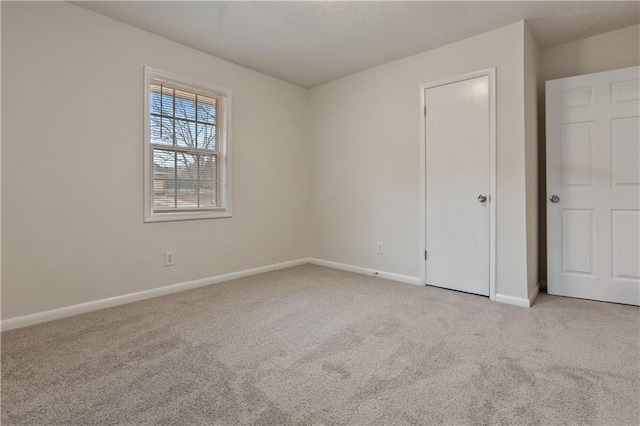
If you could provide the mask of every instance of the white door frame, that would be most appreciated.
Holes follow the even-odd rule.
[[[424,258],[426,247],[426,114],[424,113],[426,106],[425,93],[426,89],[432,88],[488,75],[489,81],[489,129],[490,159],[489,163],[490,173],[490,204],[489,255],[489,283],[490,287],[489,296],[491,300],[495,300],[496,290],[496,204],[497,200],[496,191],[496,67],[478,71],[452,77],[420,85],[421,112],[420,127],[420,233],[420,275],[422,284],[426,284],[426,262]]]

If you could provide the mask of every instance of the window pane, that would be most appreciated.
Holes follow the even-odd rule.
[[[154,210],[166,210],[175,208],[175,180],[154,179],[154,195],[153,204]]]
[[[184,147],[195,148],[196,146],[196,124],[192,122],[176,119],[175,122],[176,144],[178,146]]]
[[[216,128],[211,125],[198,123],[197,147],[203,149],[217,149],[216,145],[216,141],[215,134]]]
[[[192,120],[196,120],[195,110],[196,112],[195,99],[195,94],[190,93],[176,90],[175,93],[175,117],[182,118]]]
[[[174,152],[154,149],[153,154],[154,179],[153,183],[154,199],[154,210],[160,209],[164,210],[170,208],[174,208],[175,204],[175,186],[174,181],[175,161],[176,157]]]
[[[158,144],[169,145],[173,145],[173,128],[172,119],[152,115],[150,118],[151,122],[150,131],[151,129],[151,143]]]
[[[163,96],[160,95],[161,90],[161,86],[153,84],[151,86],[150,111],[153,114],[159,114],[171,116],[173,115],[173,89],[162,87]]]
[[[203,155],[168,151],[161,149],[154,149],[154,210],[213,208],[218,207],[217,190],[217,155]]]
[[[197,191],[197,182],[189,180],[179,180],[176,182],[177,196],[177,208],[198,208]]]
[[[177,180],[191,180],[196,181],[198,177],[196,158],[197,155],[179,152],[176,154],[177,158]]]
[[[201,208],[216,208],[218,207],[215,201],[216,197],[214,191],[215,190],[204,188],[200,188],[199,192],[200,192],[199,204]]]
[[[198,110],[198,121],[212,124],[216,124],[216,101],[214,98],[210,98],[202,96],[198,96],[198,102],[197,106]]]
[[[216,164],[216,155],[199,155],[199,178],[202,187],[213,188],[217,173]]]
[[[160,93],[157,93],[152,91],[151,93],[150,104],[150,112],[153,114],[161,114],[161,97]]]
[[[172,152],[153,148],[153,157],[154,175],[160,175],[160,179],[174,179],[175,162],[176,154]]]
[[[199,191],[200,195],[200,207],[218,207],[217,198],[217,187],[216,183],[217,179],[217,174],[216,155],[199,155],[199,173],[200,187]]]

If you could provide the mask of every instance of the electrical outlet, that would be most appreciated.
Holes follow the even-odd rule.
[[[377,253],[379,254],[383,254],[384,252],[384,243],[382,242],[377,242]]]
[[[165,266],[171,266],[175,265],[175,255],[174,251],[168,251],[166,252],[165,253]]]

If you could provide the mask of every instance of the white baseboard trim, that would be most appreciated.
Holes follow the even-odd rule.
[[[424,285],[419,277],[410,276],[382,271],[345,264],[314,258],[309,258],[308,262],[316,265],[363,274],[368,275],[374,275],[382,278],[420,286]]]
[[[6,331],[15,329],[112,307],[201,287],[254,275],[309,263],[321,266],[367,275],[372,275],[391,280],[420,286],[424,285],[419,277],[405,275],[371,269],[314,258],[301,258],[295,260],[254,268],[236,272],[189,281],[118,296],[97,300],[32,314],[7,319],[0,321],[0,331]],[[514,297],[500,294],[496,294],[495,301],[523,307],[530,307],[540,291],[540,283],[531,293],[528,299]]]
[[[194,280],[113,297],[93,301],[37,313],[7,319],[0,322],[0,330],[5,331],[24,327],[63,318],[147,299],[161,296],[231,280],[309,263],[311,259],[305,258],[240,271],[221,275]]]
[[[528,299],[505,295],[500,294],[496,294],[495,301],[498,302],[512,305],[522,307],[530,307],[530,303]]]
[[[510,296],[507,295],[497,294],[496,295],[495,301],[499,302],[527,308],[531,307],[540,290],[540,285],[539,282],[529,295],[527,299]]]

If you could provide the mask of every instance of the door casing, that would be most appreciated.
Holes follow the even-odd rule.
[[[421,282],[426,285],[426,262],[424,255],[426,248],[426,140],[426,106],[425,93],[426,89],[463,81],[488,75],[489,83],[489,142],[490,146],[489,165],[490,185],[489,222],[489,257],[490,261],[489,270],[489,298],[495,301],[496,291],[496,208],[498,200],[496,193],[496,85],[496,67],[486,69],[422,84],[419,86],[421,103],[420,116],[420,224],[420,272]]]

